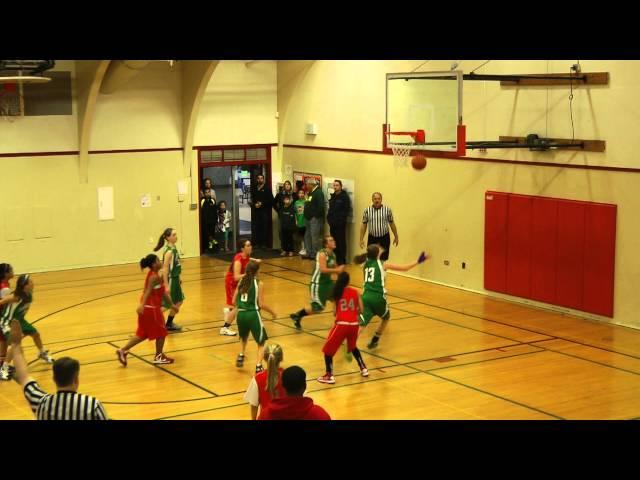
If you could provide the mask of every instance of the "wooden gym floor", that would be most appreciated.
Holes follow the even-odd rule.
[[[303,319],[303,332],[296,332],[288,316],[308,301],[308,283],[313,263],[295,258],[265,260],[261,269],[269,304],[278,312],[277,320],[264,322],[271,340],[283,345],[285,367],[296,363],[308,372],[308,394],[335,419],[630,419],[640,418],[640,331],[567,316],[394,275],[388,277],[392,319],[375,352],[365,348],[379,320],[375,320],[358,342],[371,373],[368,379],[360,377],[356,362],[346,363],[340,350],[334,361],[337,384],[329,386],[314,380],[325,371],[321,347],[333,321],[329,313]],[[187,298],[176,321],[185,327],[183,332],[169,336],[164,350],[177,361],[172,365],[156,367],[151,364],[155,343],[145,342],[133,348],[127,369],[119,366],[114,349],[124,344],[137,327],[135,311],[145,276],[135,264],[34,274],[35,292],[29,320],[39,328],[45,344],[54,357],[69,355],[81,361],[80,391],[100,398],[112,419],[250,419],[250,408],[242,399],[254,370],[255,344],[250,340],[244,369],[235,368],[238,338],[219,336],[224,300],[223,279],[228,263],[206,257],[183,260],[183,288]],[[0,382],[0,419],[33,419],[32,415],[16,382]],[[31,374],[48,391],[55,391],[50,367],[40,361],[31,361]],[[23,340],[28,360],[37,356],[31,338]],[[355,285],[362,286],[360,269],[349,266]]]

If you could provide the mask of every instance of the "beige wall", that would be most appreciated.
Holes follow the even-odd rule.
[[[167,62],[152,62],[128,82],[110,94],[100,94],[97,100],[90,144],[90,150],[142,149],[149,148],[174,148],[182,146],[181,68],[179,62],[172,70]]]
[[[226,60],[220,62],[214,72],[203,97],[194,139],[194,145],[221,145],[277,143],[277,62],[273,61],[257,61],[251,62]]]
[[[179,229],[179,246],[186,257],[199,255],[198,212],[188,209],[193,197],[197,203],[197,154],[193,152],[188,180],[191,190],[181,203],[177,197],[177,181],[185,179],[181,150],[161,152],[132,152],[89,155],[89,184],[79,182],[77,156],[45,156],[0,158],[3,171],[3,187],[0,191],[0,261],[12,262],[17,272],[39,271],[133,262],[150,252],[163,229],[170,226]],[[116,150],[182,148],[182,71],[180,61],[171,70],[167,62],[152,62],[112,94],[99,94],[89,150]],[[257,62],[245,67],[244,62],[222,62],[220,74],[211,78],[198,120],[195,144],[275,143],[277,139],[276,62]],[[12,122],[0,121],[0,153],[65,151],[78,149],[77,110],[74,103],[73,116],[23,117]],[[110,221],[98,221],[97,187],[113,186],[115,219]],[[151,208],[141,208],[140,201],[143,194],[151,194]],[[75,71],[74,62],[57,62],[57,69]]]
[[[356,213],[358,217],[369,203],[371,191],[381,190],[384,195],[384,203],[393,208],[400,234],[400,247],[392,250],[392,261],[409,262],[425,247],[434,255],[431,262],[412,271],[418,277],[491,294],[483,289],[484,192],[488,189],[618,204],[614,323],[640,327],[640,301],[633,288],[640,266],[637,246],[640,230],[634,214],[640,207],[640,174],[452,160],[430,159],[427,169],[421,172],[395,165],[392,156],[286,148],[282,152],[283,164],[291,164],[295,169],[316,172],[335,178],[356,179]],[[280,126],[280,143],[377,150],[382,147],[381,126],[384,121],[384,75],[388,72],[400,72],[398,62],[368,61],[317,61],[291,79],[279,94],[279,107],[285,123]],[[634,119],[640,106],[640,92],[630,79],[640,73],[640,62],[611,62],[583,61],[583,71],[610,71],[612,84],[608,87],[578,88],[574,93],[574,121],[577,138],[607,140],[607,152],[603,154],[567,152],[535,153],[524,150],[490,150],[486,157],[579,164],[640,167],[632,151],[640,141],[634,131]],[[465,82],[464,113],[470,139],[496,139],[500,135],[524,135],[531,133],[560,137],[571,137],[567,88],[501,88],[497,82]],[[492,62],[477,73],[524,73],[567,72],[573,61]],[[358,250],[357,222],[349,232],[350,255]],[[306,121],[318,122],[319,133],[315,138],[303,135]],[[422,70],[448,70],[451,62],[427,63]],[[483,62],[465,60],[461,65],[466,72]],[[422,62],[407,62],[405,71],[410,71]],[[471,150],[468,155],[483,156]],[[460,268],[464,260],[468,268]]]
[[[182,156],[179,152],[90,155],[89,184],[78,183],[77,156],[60,157],[2,158],[3,167],[11,171],[11,179],[0,192],[3,234],[0,240],[2,260],[12,263],[17,272],[42,271],[97,265],[134,262],[150,252],[163,229],[170,226],[179,229],[179,247],[188,257],[197,254],[197,225],[194,213],[188,210],[188,202],[178,203],[175,178],[179,178]],[[114,220],[98,221],[97,188],[111,185],[114,190]],[[149,209],[140,207],[140,196],[151,193],[152,205]],[[196,227],[196,235],[188,235]]]

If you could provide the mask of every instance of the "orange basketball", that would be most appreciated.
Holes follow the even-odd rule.
[[[421,170],[425,168],[427,164],[427,162],[426,157],[420,154],[413,156],[411,163],[412,163],[412,167],[417,170]]]

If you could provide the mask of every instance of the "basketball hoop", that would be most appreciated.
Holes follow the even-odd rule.
[[[411,155],[414,146],[418,144],[423,144],[425,141],[425,134],[423,130],[419,130],[414,132],[388,132],[389,139],[388,144],[393,153],[394,159],[397,165],[407,165],[407,160]],[[391,142],[391,135],[395,135],[409,137],[411,141],[397,142]]]

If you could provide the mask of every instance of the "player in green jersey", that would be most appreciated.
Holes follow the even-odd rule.
[[[165,285],[172,300],[174,305],[179,309],[181,306],[185,297],[181,287],[181,265],[178,250],[176,246],[177,238],[177,230],[168,227],[161,235],[154,251],[158,251],[164,247],[162,258],[163,266],[162,273]],[[174,312],[172,311],[168,316],[166,325],[167,331],[179,331],[183,328],[174,322]],[[163,299],[163,308],[168,309],[172,306]]]
[[[368,245],[366,253],[358,255],[353,259],[356,264],[363,264],[364,281],[362,298],[364,306],[364,310],[360,316],[360,324],[362,328],[366,327],[374,316],[378,316],[383,320],[367,348],[372,349],[378,346],[378,342],[386,327],[390,318],[390,314],[386,297],[385,279],[387,270],[403,271],[407,271],[413,268],[417,265],[425,261],[430,257],[424,252],[422,252],[416,262],[401,265],[389,263],[388,261],[383,263],[380,258],[384,251],[382,247],[376,244]]]
[[[301,329],[301,320],[304,316],[314,314],[320,313],[324,310],[327,300],[331,300],[331,292],[333,291],[334,283],[332,279],[332,274],[339,274],[345,269],[344,265],[337,266],[336,258],[334,252],[336,245],[335,240],[330,236],[323,237],[323,248],[316,255],[316,264],[313,272],[310,285],[310,306],[301,309],[301,310],[290,315],[290,318],[294,321],[295,329]]]
[[[11,293],[0,300],[0,308],[2,314],[0,318],[0,326],[8,342],[11,342],[10,334],[12,322],[18,322],[21,327],[22,336],[31,336],[35,344],[39,351],[38,357],[47,363],[52,364],[54,360],[45,349],[39,331],[26,320],[26,316],[32,303],[33,297],[34,283],[29,274],[23,274],[18,277],[15,290]],[[8,369],[13,357],[12,350],[9,348],[3,368]]]
[[[257,345],[257,360],[255,373],[263,371],[262,361],[264,346],[268,337],[261,317],[260,310],[264,310],[270,313],[275,320],[277,314],[263,302],[265,291],[263,282],[256,277],[260,266],[258,262],[252,260],[248,264],[244,274],[234,293],[233,302],[237,311],[237,325],[239,337],[241,344],[241,350],[236,361],[236,367],[243,367],[248,335],[251,333]]]

